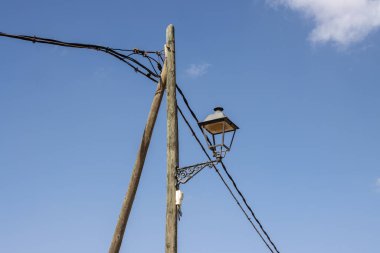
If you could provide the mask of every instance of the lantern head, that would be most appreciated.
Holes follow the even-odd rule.
[[[239,129],[223,112],[223,107],[215,107],[213,113],[207,116],[203,122],[198,123],[202,129],[210,150],[212,150],[213,154],[216,159],[220,160],[225,157],[226,153],[230,151],[234,138],[237,129]]]

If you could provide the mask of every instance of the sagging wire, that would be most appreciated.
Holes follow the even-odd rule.
[[[153,59],[149,54],[161,54],[161,51],[145,51],[137,49],[116,49],[104,46],[92,44],[76,43],[66,42],[53,39],[46,38],[34,36],[22,35],[16,35],[0,32],[0,36],[5,37],[11,38],[38,43],[56,45],[66,47],[88,49],[99,51],[106,53],[122,61],[134,69],[134,71],[143,75],[155,82],[158,82],[160,75],[157,73],[161,72],[156,70],[162,67],[157,60],[157,69],[152,64],[152,69],[149,68],[136,59],[131,56],[136,55],[141,55],[146,58],[147,58],[149,62]],[[128,56],[120,52],[132,52]]]
[[[257,233],[266,246],[271,252],[271,253],[275,253],[271,247],[269,245],[262,235],[245,210],[225,180],[218,169],[215,164],[212,164],[212,166],[219,177],[239,207],[251,225]],[[197,135],[187,119],[183,113],[179,106],[177,106],[178,111],[179,111],[181,116],[185,122],[192,134],[192,135],[195,139],[203,151],[203,152],[211,163],[212,160],[205,148],[199,139]]]
[[[228,185],[226,184],[224,179],[220,173],[217,169],[215,165],[212,166],[217,170],[215,170],[237,203],[240,208],[261,238],[272,253],[274,253],[273,248],[276,253],[280,253],[276,246],[269,235],[266,231],[248,203],[246,199],[238,187],[235,181],[232,177],[227,168],[223,162],[221,162],[223,169],[232,183],[235,189],[243,201],[245,206],[247,207],[256,222],[259,226],[261,231],[262,231],[269,242],[272,245],[273,249],[272,249],[257,228],[253,223],[251,219],[246,212],[241,206],[240,202],[238,201]],[[177,84],[177,89],[182,97],[185,104],[193,118],[196,122],[201,131],[203,131],[201,127],[198,124],[199,120],[195,113],[192,109],[186,97],[183,92]],[[207,152],[205,148],[196,135],[194,131],[182,112],[178,106],[178,109],[182,117],[185,121],[197,142],[198,143],[209,160],[211,161],[211,158]],[[206,141],[210,144],[210,140],[207,137]]]
[[[162,56],[162,51],[145,51],[137,49],[116,49],[99,45],[65,42],[57,40],[33,36],[7,34],[0,31],[0,36],[28,41],[35,43],[49,44],[67,47],[91,49],[104,52],[122,61],[134,69],[134,71],[143,75],[155,82],[159,82],[154,78],[160,78],[159,72],[161,72],[164,59]],[[236,190],[251,213],[265,235],[276,251],[278,253],[279,253],[276,247],[249,205],[225,166],[222,162],[222,166],[227,175],[232,182]],[[235,196],[215,165],[213,165],[215,170],[230,193],[251,224],[272,253],[274,253],[254,224]],[[210,157],[186,118],[180,108],[178,106],[178,109],[181,115],[190,129],[194,137],[210,161],[211,161],[211,157]],[[198,124],[199,121],[196,115],[189,105],[188,101],[180,88],[176,85],[177,89],[181,95],[188,109]],[[134,55],[141,55],[146,58],[147,58],[152,68],[152,70],[147,67],[132,57]],[[149,55],[154,54],[158,57],[158,61]],[[131,52],[128,56],[119,52]],[[157,65],[157,70],[153,63],[154,61]],[[206,142],[211,143],[208,138]]]

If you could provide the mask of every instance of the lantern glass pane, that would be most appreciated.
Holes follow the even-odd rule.
[[[235,130],[234,126],[225,121],[218,121],[220,122],[208,123],[203,125],[203,126],[209,133],[214,134],[220,134],[224,132],[229,132]],[[224,123],[224,127],[223,129],[223,125]]]

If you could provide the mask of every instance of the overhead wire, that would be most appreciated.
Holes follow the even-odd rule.
[[[230,194],[233,198],[250,223],[269,250],[273,253],[274,253],[273,249],[272,249],[262,235],[245,210],[227,183],[214,163],[212,163],[212,166],[223,183],[228,190]],[[192,134],[192,135],[200,146],[204,153],[207,157],[210,162],[212,161],[212,159],[199,139],[191,125],[182,111],[178,105],[177,104],[177,108],[182,118],[188,127]]]
[[[239,189],[236,183],[229,172],[228,172],[227,168],[223,162],[224,161],[219,162],[221,163],[223,169],[232,183],[234,187],[243,201],[246,206],[249,210],[256,222],[260,227],[260,228],[263,232],[269,241],[270,243],[276,251],[276,252],[280,253],[276,246],[269,235],[268,234],[255,214],[249,204],[248,204],[246,199],[242,193]]]
[[[67,47],[91,49],[104,52],[122,61],[134,69],[138,73],[142,74],[151,80],[157,82],[156,78],[160,78],[159,72],[162,70],[162,66],[159,61],[161,60],[163,65],[164,60],[162,56],[162,51],[145,51],[137,49],[116,49],[98,45],[90,44],[75,43],[65,42],[57,40],[33,36],[7,34],[0,31],[0,36],[18,39],[35,43],[49,44]],[[221,162],[222,167],[247,208],[248,208],[255,220],[277,253],[279,253],[275,245],[247,202],[244,196],[238,188],[236,183],[227,169],[223,162]],[[213,167],[228,190],[249,221],[271,252],[274,253],[272,249],[254,224],[251,219],[242,206],[217,168],[213,163]],[[177,106],[178,110],[200,146],[210,162],[211,158],[195,133],[193,129],[180,108]],[[198,124],[199,119],[191,108],[187,99],[180,87],[176,83],[176,88],[181,96],[187,108],[194,119]],[[135,59],[130,56],[137,54],[147,58],[153,70],[153,71]],[[157,60],[148,55],[151,54],[156,54],[159,60]],[[132,52],[128,55],[125,55],[119,52]],[[153,61],[157,64],[158,72],[152,62]],[[206,135],[206,140],[210,145],[211,142]],[[147,72],[142,71],[139,67],[146,71]],[[198,125],[199,129],[202,131],[201,127]]]
[[[65,42],[53,39],[46,38],[33,36],[23,35],[16,35],[0,32],[0,36],[5,37],[11,38],[38,43],[55,45],[74,48],[90,49],[103,52],[108,54],[122,61],[134,69],[138,73],[142,74],[154,82],[158,82],[158,79],[154,79],[160,77],[155,69],[153,71],[140,62],[129,55],[123,54],[117,51],[133,52],[135,54],[143,55],[151,54],[155,53],[156,55],[160,51],[146,51],[135,49],[115,49],[108,47],[99,45],[78,43]]]
[[[201,132],[203,131],[201,127],[198,124],[199,120],[195,113],[190,106],[190,105],[187,99],[182,90],[179,86],[180,85],[176,84],[176,88],[181,96],[187,108],[194,119],[196,121],[199,128]],[[207,136],[206,135],[206,140],[208,145],[211,145],[211,142]],[[207,151],[206,153],[208,154]]]
[[[223,169],[232,183],[235,189],[236,190],[253,217],[256,222],[267,239],[277,253],[280,253],[276,246],[269,235],[266,231],[257,217],[248,203],[246,199],[238,187],[235,181],[232,177],[222,160],[221,163]],[[186,97],[183,92],[177,84],[177,89],[190,113],[194,119],[198,124],[199,120],[195,113],[192,109]],[[211,158],[195,133],[191,126],[185,118],[181,110],[178,108],[182,117],[190,129],[194,137],[197,141],[208,158],[211,162]],[[241,208],[245,215],[246,215],[248,219],[260,236],[265,243],[268,248],[273,252],[271,247],[268,247],[269,246],[266,240],[264,240],[261,234],[253,224],[251,220],[244,209]],[[221,176],[219,171],[217,170],[215,165],[212,166],[216,169],[216,171],[223,181],[237,203],[241,207],[240,202],[237,201],[235,195],[231,191],[229,187],[225,182],[225,181]],[[211,144],[210,140],[206,137],[206,141]],[[203,131],[201,127],[197,124],[201,131]]]

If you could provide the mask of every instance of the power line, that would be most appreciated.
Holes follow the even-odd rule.
[[[183,92],[177,84],[176,87],[182,98],[186,106],[197,123],[200,122],[198,118],[195,113],[190,106],[190,105],[186,97]],[[211,142],[207,136],[206,135],[206,140],[208,145],[212,145]],[[197,124],[200,130],[203,131],[201,127]],[[206,152],[205,152],[207,155],[209,157],[208,153]],[[204,146],[201,143],[202,147]]]
[[[242,193],[237,186],[236,182],[234,180],[231,175],[228,171],[224,163],[221,160],[221,164],[225,172],[232,183],[235,189],[238,193],[239,195],[242,199],[245,205],[249,210],[255,220],[266,237],[277,253],[280,253],[276,246],[260,222],[250,206],[246,200],[246,199]],[[186,97],[183,92],[179,87],[177,83],[177,89],[181,95],[183,99],[185,104],[189,110],[194,119],[197,123],[199,122],[198,118],[194,112],[191,108]],[[203,145],[199,140],[199,139],[196,135],[191,126],[185,118],[183,114],[180,110],[179,108],[178,108],[180,112],[186,123],[190,129],[193,135],[210,161],[211,161],[211,159],[209,155],[206,151]],[[258,231],[247,214],[244,209],[241,208],[244,213],[255,229],[259,234],[261,238],[265,243],[269,249],[273,252],[272,250],[262,236]],[[216,171],[221,178],[232,195],[237,202],[239,206],[240,207],[241,207],[240,203],[237,201],[235,195],[233,195],[230,189],[221,176],[219,171],[216,168],[214,164],[213,166],[216,170]],[[198,125],[201,131],[202,131],[201,127]],[[211,141],[207,139],[207,143]]]
[[[248,203],[247,202],[244,196],[238,188],[236,183],[228,171],[222,160],[221,163],[223,169],[232,183],[234,187],[242,199],[246,206],[249,210],[257,223],[260,227],[263,232],[268,239],[269,241],[276,251],[276,252],[280,253],[275,245],[266,231],[263,227],[261,223],[258,219]]]
[[[160,78],[159,72],[161,71],[162,67],[160,60],[163,62],[162,53],[161,51],[145,51],[137,49],[116,49],[108,47],[92,44],[75,43],[65,42],[57,40],[33,36],[8,34],[0,32],[0,36],[38,43],[55,45],[74,48],[79,48],[90,49],[103,52],[113,56],[127,64],[135,70],[135,72],[142,74],[154,82],[158,82],[159,81],[153,78]],[[238,193],[256,221],[267,238],[276,251],[278,253],[279,253],[275,245],[267,233],[242,194],[223,162],[221,162],[223,168],[228,177],[231,181],[235,189]],[[213,166],[215,170],[232,196],[251,224],[269,249],[274,253],[273,251],[256,227],[224,179],[214,164]],[[210,161],[211,161],[211,158],[195,133],[188,121],[179,107],[177,107],[182,117],[190,129],[194,137]],[[182,97],[184,102],[191,114],[198,124],[198,118],[190,106],[187,99],[177,83],[176,87]],[[152,70],[137,60],[131,57],[133,55],[141,55],[146,58],[147,58],[152,68]],[[148,54],[155,54],[158,56],[158,60],[154,59]],[[119,52],[130,52],[129,56]],[[206,139],[209,145],[211,142],[207,137]],[[157,64],[157,71],[153,63],[153,62]],[[198,125],[198,126],[202,132],[202,128]]]
[[[108,47],[99,45],[78,43],[65,42],[53,39],[24,35],[16,35],[0,32],[0,36],[5,37],[11,38],[38,43],[56,45],[66,47],[88,49],[90,49],[103,52],[113,56],[114,57],[125,63],[135,70],[135,72],[139,73],[145,76],[154,82],[158,82],[157,78],[161,78],[152,64],[153,71],[137,60],[130,56],[136,54],[141,55],[147,58],[150,62],[153,58],[148,55],[151,54],[162,54],[158,51],[145,51],[137,49],[115,49]],[[118,51],[133,52],[129,55],[126,55]],[[160,67],[158,64],[158,70]]]
[[[272,249],[264,238],[247,213],[244,209],[235,195],[215,165],[215,164],[211,163],[214,169],[223,183],[226,187],[233,198],[252,226],[265,244],[269,250],[273,253],[274,253],[273,249]],[[210,157],[205,148],[194,131],[192,127],[183,113],[179,106],[177,106],[177,108],[186,124],[190,130],[193,136],[202,149],[205,155],[206,155],[210,162],[212,161],[211,157]]]

